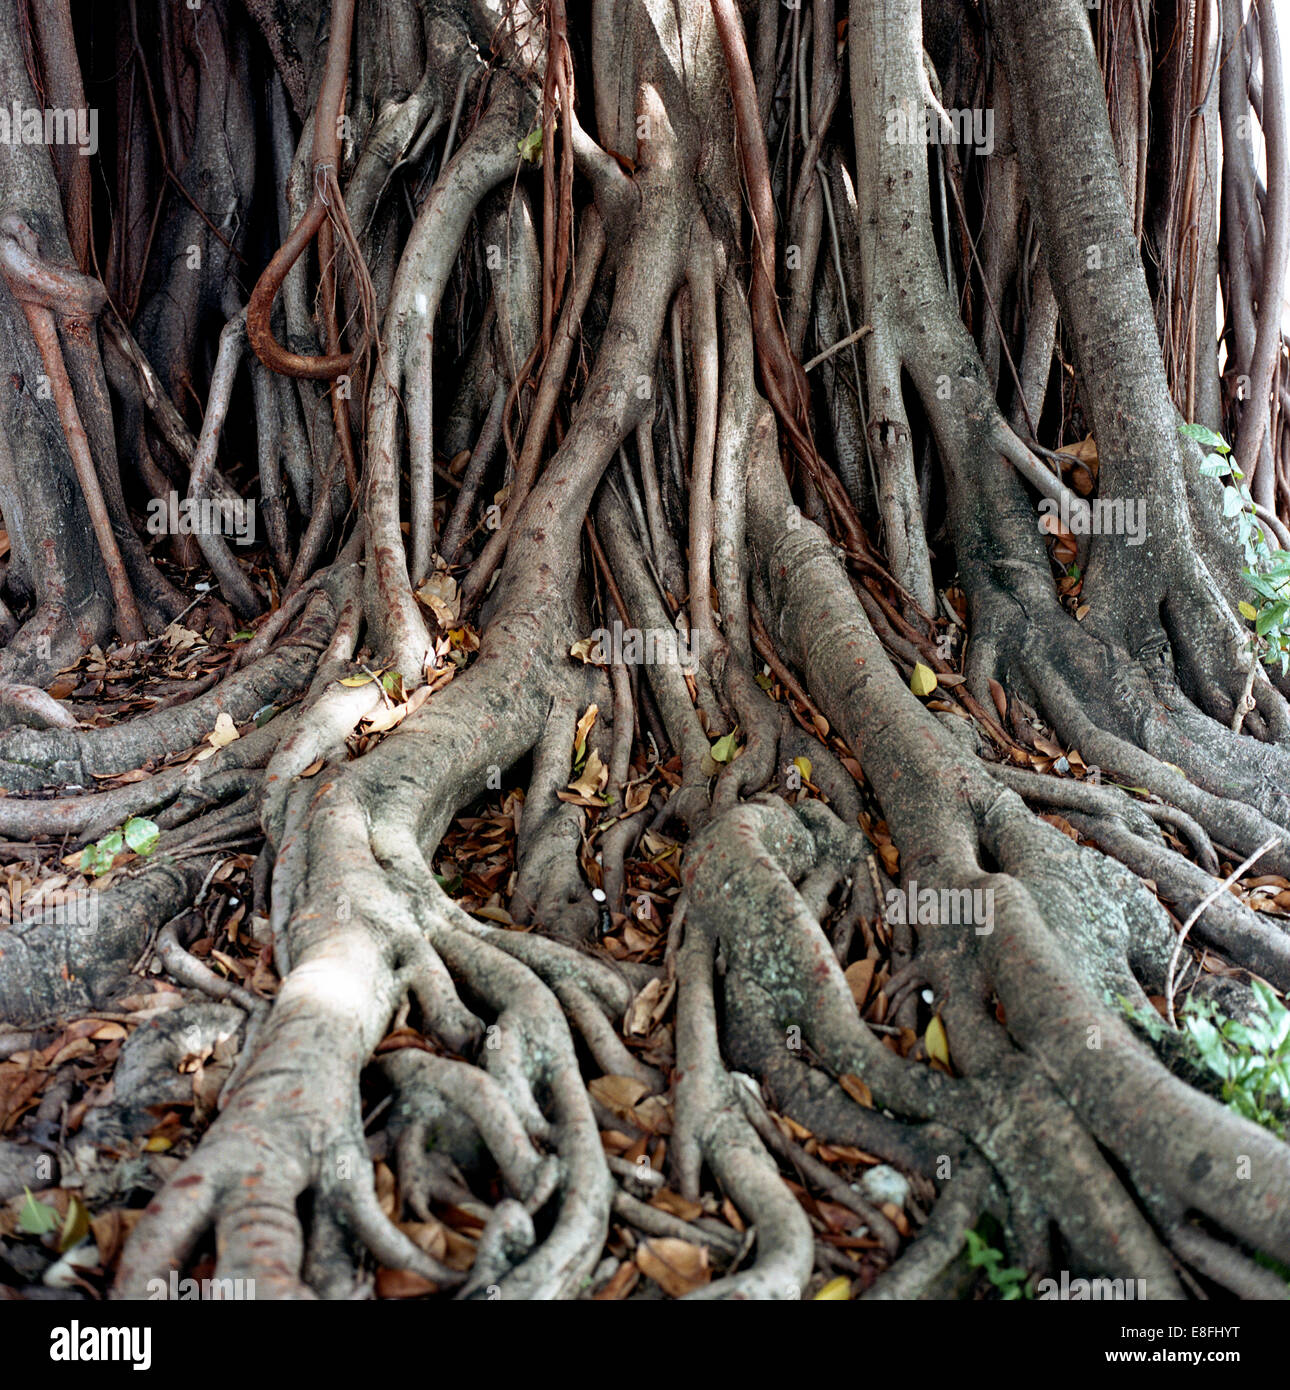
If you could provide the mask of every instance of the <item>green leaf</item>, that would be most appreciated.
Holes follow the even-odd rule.
[[[1256,633],[1261,636],[1278,631],[1285,623],[1287,618],[1290,614],[1290,601],[1282,600],[1259,613],[1256,623]]]
[[[1223,489],[1223,515],[1228,518],[1239,515],[1242,511],[1242,504],[1240,496],[1235,487],[1228,485]]]
[[[1201,424],[1195,423],[1185,423],[1178,426],[1179,433],[1207,447],[1223,453],[1230,453],[1230,448],[1221,436]]]
[[[1226,1076],[1228,1071],[1222,1039],[1217,1029],[1205,1018],[1192,1016],[1187,1019],[1187,1027],[1203,1059],[1219,1075]]]
[[[1280,1015],[1290,1021],[1290,1012],[1280,1002],[1267,984],[1256,977],[1250,979],[1251,990],[1264,1013],[1270,1018],[1274,1018]]]
[[[1248,585],[1255,593],[1264,598],[1275,601],[1282,597],[1282,591],[1264,576],[1253,570],[1247,568],[1242,571]]]
[[[530,163],[538,163],[542,157],[543,137],[543,130],[539,127],[520,140],[517,144],[518,151],[523,160]]]
[[[716,740],[711,746],[711,756],[715,762],[724,764],[729,762],[733,759],[736,749],[736,732],[732,732]]]
[[[1215,453],[1209,453],[1202,463],[1200,471],[1205,476],[1212,477],[1223,476],[1230,471],[1229,465],[1223,457]]]
[[[147,856],[155,849],[159,836],[159,828],[152,820],[140,817],[131,817],[123,827],[124,840],[131,850],[142,856]]]
[[[25,1232],[34,1235],[44,1235],[58,1228],[59,1220],[57,1210],[36,1200],[30,1190],[24,1184],[25,1201],[19,1213],[19,1228]]]

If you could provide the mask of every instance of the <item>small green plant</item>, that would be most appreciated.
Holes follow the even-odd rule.
[[[1184,424],[1179,427],[1181,434],[1210,450],[1201,465],[1202,475],[1224,480],[1222,499],[1223,516],[1236,519],[1246,563],[1241,572],[1256,601],[1239,603],[1240,614],[1254,624],[1254,646],[1256,657],[1267,665],[1280,664],[1283,675],[1290,671],[1290,552],[1271,550],[1242,472],[1231,459],[1231,447],[1217,434],[1200,424]]]
[[[1122,1007],[1154,1042],[1168,1035],[1183,1042],[1182,1061],[1202,1077],[1229,1108],[1285,1139],[1290,1111],[1290,1012],[1264,983],[1256,979],[1250,982],[1256,1002],[1245,1022],[1224,1016],[1212,1001],[1189,997],[1179,1014],[1181,1031],[1173,1035],[1153,1008],[1135,1012],[1128,1000],[1121,997]]]
[[[159,828],[152,820],[140,817],[131,817],[121,828],[111,832],[93,844],[86,846],[82,853],[80,864],[81,871],[95,877],[105,874],[111,869],[117,855],[127,848],[142,857],[150,855],[155,848],[159,837]]]
[[[983,1269],[987,1278],[1002,1300],[1011,1301],[1031,1297],[1026,1269],[1018,1267],[1000,1267],[1004,1259],[1003,1252],[996,1248],[976,1229],[970,1229],[965,1232],[969,1265],[973,1268]]]
[[[1251,984],[1259,1005],[1244,1022],[1223,1017],[1211,1001],[1189,1000],[1182,1021],[1204,1066],[1220,1083],[1222,1100],[1234,1111],[1284,1138],[1290,1107],[1290,1013],[1263,982],[1254,979]]]
[[[89,1212],[76,1196],[70,1196],[65,1217],[60,1216],[57,1209],[36,1199],[28,1187],[24,1186],[25,1200],[19,1212],[18,1229],[25,1234],[46,1238],[62,1228],[55,1245],[60,1253],[78,1246],[91,1230]]]

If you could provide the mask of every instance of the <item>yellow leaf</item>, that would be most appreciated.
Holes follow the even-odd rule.
[[[929,1057],[941,1062],[948,1070],[950,1066],[950,1057],[947,1036],[940,1015],[934,1015],[928,1026],[925,1038],[925,1044]]]
[[[813,1301],[850,1301],[851,1281],[844,1276],[838,1276],[825,1284],[816,1294]]]
[[[1237,605],[1242,616],[1248,620],[1252,621],[1256,619],[1257,615],[1257,611],[1253,605],[1246,601],[1242,601]]]
[[[937,678],[934,672],[928,667],[921,663],[916,663],[910,681],[910,688],[914,694],[920,697],[925,697],[931,694],[937,687]]]
[[[145,1151],[150,1152],[164,1152],[170,1149],[173,1145],[171,1140],[163,1136],[153,1136],[147,1140],[144,1146]]]
[[[67,1212],[58,1246],[60,1252],[65,1252],[77,1246],[90,1229],[89,1213],[77,1197],[73,1195],[69,1200]]]
[[[810,759],[804,756],[798,756],[793,759],[793,763],[801,775],[803,782],[809,782],[812,770],[812,764]]]

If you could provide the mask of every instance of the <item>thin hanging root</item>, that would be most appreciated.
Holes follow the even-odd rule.
[[[355,8],[354,0],[337,0],[331,15],[326,67],[314,117],[313,160],[316,178],[313,197],[305,214],[271,260],[253,290],[246,312],[246,332],[253,351],[272,372],[317,380],[332,380],[351,368],[355,355],[330,351],[327,356],[308,358],[282,348],[275,340],[269,320],[272,303],[287,274],[329,216],[328,196],[336,200],[340,196],[334,173],[339,162],[342,101],[346,83]]]
[[[68,374],[54,319],[55,311],[64,317],[67,332],[85,335],[107,297],[101,285],[72,270],[50,266],[40,260],[35,232],[13,214],[0,225],[0,272],[22,308],[44,364],[67,445],[87,507],[112,592],[118,630],[124,641],[142,641],[146,634],[115,536]]]
[[[246,316],[240,312],[229,320],[222,332],[201,432],[194,454],[189,487],[189,497],[198,503],[208,496],[219,442],[246,336]],[[198,533],[198,542],[226,597],[241,616],[250,617],[260,610],[259,599],[238,566],[222,534],[201,527]]]
[[[605,231],[593,204],[583,214],[574,284],[565,302],[549,352],[543,357],[540,377],[512,483],[512,491],[502,523],[471,567],[462,591],[463,612],[470,612],[479,603],[506,549],[511,530],[536,479],[539,463],[559,396],[563,390],[570,361],[606,249]],[[514,451],[507,431],[508,453]],[[511,391],[517,391],[518,379]]]

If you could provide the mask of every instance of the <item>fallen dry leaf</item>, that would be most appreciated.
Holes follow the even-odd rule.
[[[431,609],[439,623],[445,630],[456,626],[460,613],[460,597],[455,579],[444,570],[436,572],[429,576],[416,591],[416,596]]]
[[[622,1115],[630,1111],[648,1092],[648,1088],[644,1083],[633,1077],[606,1075],[593,1080],[587,1085],[591,1095],[608,1109],[617,1114]]]
[[[866,1108],[873,1109],[873,1103],[872,1092],[866,1083],[858,1077],[850,1074],[844,1074],[839,1077],[839,1083],[847,1094],[859,1104]]]
[[[844,974],[858,1008],[862,1008],[868,995],[874,974],[875,964],[874,959],[863,959],[848,966]]]
[[[707,1248],[678,1238],[661,1237],[644,1240],[636,1252],[635,1259],[640,1270],[672,1297],[681,1297],[707,1284],[711,1278]]]
[[[600,792],[608,782],[608,769],[602,762],[597,752],[593,749],[589,753],[583,770],[579,777],[568,784],[569,790],[580,796],[589,798]]]
[[[216,752],[239,738],[237,727],[229,714],[225,711],[221,711],[217,718],[214,730],[206,736],[206,740],[211,746],[200,751],[195,757],[199,761],[212,757]]]

